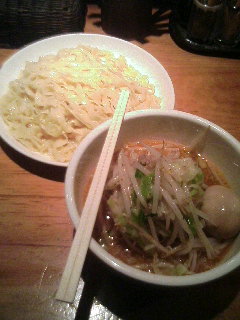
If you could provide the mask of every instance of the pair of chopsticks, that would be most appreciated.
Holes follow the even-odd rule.
[[[70,303],[74,300],[82,270],[89,245],[98,210],[102,196],[108,173],[115,147],[118,136],[124,115],[129,96],[129,91],[125,90],[122,90],[113,117],[111,124],[108,131],[97,166],[87,197],[83,210],[80,217],[79,223],[70,251],[68,258],[61,280],[56,296],[56,299]]]

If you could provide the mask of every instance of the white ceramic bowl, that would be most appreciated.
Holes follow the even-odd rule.
[[[116,148],[120,147],[124,142],[140,140],[142,138],[162,138],[180,143],[185,145],[189,145],[194,137],[206,127],[210,125],[210,131],[207,139],[207,143],[203,153],[206,157],[210,159],[224,171],[226,177],[237,194],[240,196],[240,143],[228,133],[216,125],[208,121],[193,115],[177,111],[170,111],[164,112],[153,110],[128,113],[125,117]],[[238,236],[225,262],[209,271],[197,274],[184,276],[168,276],[151,274],[136,269],[125,264],[112,256],[108,253],[93,239],[91,239],[90,248],[98,257],[112,268],[125,275],[137,280],[156,285],[175,286],[181,286],[194,285],[207,282],[220,277],[228,273],[240,265],[240,236]],[[103,124],[90,133],[75,152],[67,170],[65,184],[65,193],[68,211],[75,228],[77,228],[79,217],[79,211],[80,195],[89,172],[96,166],[101,150],[110,122],[108,121]]]
[[[148,76],[149,80],[155,87],[155,92],[157,96],[161,96],[162,98],[161,110],[168,110],[174,108],[175,98],[173,86],[170,78],[167,72],[161,64],[154,57],[144,50],[137,46],[129,42],[113,37],[103,35],[79,33],[68,34],[47,38],[27,46],[20,50],[9,58],[3,65],[0,71],[0,96],[2,96],[7,90],[9,82],[16,79],[20,72],[24,68],[27,61],[38,61],[39,57],[51,54],[56,54],[60,49],[67,48],[73,48],[79,45],[88,45],[113,52],[115,56],[121,55],[125,57],[128,63],[134,67],[143,74]],[[61,166],[67,166],[67,163],[56,162],[48,157],[35,152],[32,152],[26,148],[12,137],[0,116],[0,135],[4,141],[19,152],[31,158],[46,163]]]

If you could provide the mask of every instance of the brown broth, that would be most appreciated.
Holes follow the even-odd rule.
[[[97,242],[107,251],[116,258],[131,266],[135,267],[148,272],[155,272],[151,266],[152,258],[136,245],[134,246],[127,241],[115,225],[114,221],[110,214],[109,209],[106,203],[110,191],[104,192],[103,198],[96,222],[93,235]],[[189,152],[187,148],[181,145],[177,145],[173,143],[163,143],[166,145],[179,148],[180,152],[180,158],[191,157],[196,161],[201,163],[201,167],[205,178],[204,183],[210,186],[210,185],[219,184],[219,179],[216,179],[216,175],[220,177],[221,183],[226,186],[228,185],[221,171],[213,164],[198,154]],[[217,257],[211,260],[207,258],[205,252],[201,252],[201,257],[199,265],[195,272],[199,273],[210,269],[220,262],[228,251],[230,246],[229,245],[223,249]],[[142,153],[142,146],[137,142],[127,144],[123,147],[126,153],[130,152],[130,149],[135,148],[136,152],[140,154]],[[153,140],[144,140],[144,143],[150,146],[158,146],[160,141]],[[92,175],[85,187],[83,198],[86,198],[92,177]],[[184,262],[184,256],[179,257],[179,263]],[[118,151],[114,156],[113,161],[116,162]],[[171,263],[173,258],[169,257],[166,261]],[[148,153],[145,149],[144,153]]]

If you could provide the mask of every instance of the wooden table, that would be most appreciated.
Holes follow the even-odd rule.
[[[73,235],[73,228],[67,213],[64,196],[64,170],[60,169],[55,172],[48,168],[27,160],[9,148],[1,142],[0,161],[0,315],[0,320],[35,320],[74,319],[78,308],[76,319],[118,319],[118,316],[130,319],[194,319],[239,320],[240,316],[239,269],[223,281],[210,287],[197,289],[195,293],[195,302],[190,305],[191,297],[189,291],[184,297],[182,293],[175,292],[171,294],[163,292],[161,296],[164,302],[159,311],[156,307],[156,297],[150,301],[148,297],[141,298],[141,294],[136,297],[140,302],[136,310],[130,308],[126,299],[130,291],[118,296],[117,292],[107,296],[103,304],[94,299],[91,310],[92,299],[95,294],[93,278],[102,285],[101,279],[103,275],[95,270],[95,276],[90,276],[89,284],[85,285],[87,289],[80,301],[83,284],[81,280],[76,300],[72,306],[55,300],[54,298],[70,247]],[[147,36],[144,43],[136,41],[131,41],[147,51],[160,61],[169,73],[175,89],[176,99],[176,109],[188,112],[205,118],[215,123],[231,133],[235,138],[240,139],[240,60],[202,56],[184,51],[175,44],[164,26],[159,21],[156,25],[155,33]],[[99,10],[96,6],[89,6],[85,32],[104,34],[99,23],[100,19]],[[0,65],[16,50],[0,49]],[[150,308],[158,310],[153,316],[148,317]],[[108,303],[112,298],[116,300],[115,308]],[[114,316],[110,311],[120,310],[118,315]],[[112,288],[120,288],[117,283]],[[89,265],[91,266],[91,255]]]

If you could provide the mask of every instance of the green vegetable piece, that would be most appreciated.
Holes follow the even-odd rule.
[[[185,275],[187,274],[188,270],[183,264],[178,264],[175,268],[176,275],[180,276]]]
[[[190,186],[190,193],[191,197],[197,196],[201,196],[203,195],[203,191],[200,185],[203,183],[204,179],[204,175],[201,171],[201,173],[199,173],[188,183]]]
[[[150,200],[152,197],[152,188],[154,180],[154,174],[149,174],[151,175],[145,175],[142,179],[140,189],[141,187],[141,192],[145,200]]]
[[[194,237],[197,235],[196,229],[193,217],[191,216],[187,217],[186,216],[186,221]]]
[[[198,173],[190,182],[190,184],[201,184],[204,180],[204,174],[202,173]]]
[[[142,227],[144,227],[145,226],[147,222],[147,218],[143,210],[141,208],[138,212],[136,209],[134,209],[131,211],[132,217],[133,222],[137,224]]]
[[[116,220],[117,220],[118,225],[122,226],[123,227],[127,225],[127,221],[124,215],[119,215]]]
[[[130,238],[135,239],[135,241],[138,240],[139,236],[138,232],[134,227],[127,225],[126,224],[125,229],[127,234],[128,234]]]
[[[136,169],[135,174],[135,178],[140,179],[141,179],[145,176],[144,173],[143,173],[138,169]]]
[[[131,198],[133,205],[136,205],[137,201],[137,196],[134,190],[133,190],[131,194]]]
[[[191,197],[197,196],[196,195],[201,197],[202,195],[203,197],[204,192],[202,188],[199,186],[198,188],[194,187],[191,187],[190,185],[190,193]]]
[[[194,187],[190,192],[191,197],[192,197],[198,194],[198,189],[194,189]]]

